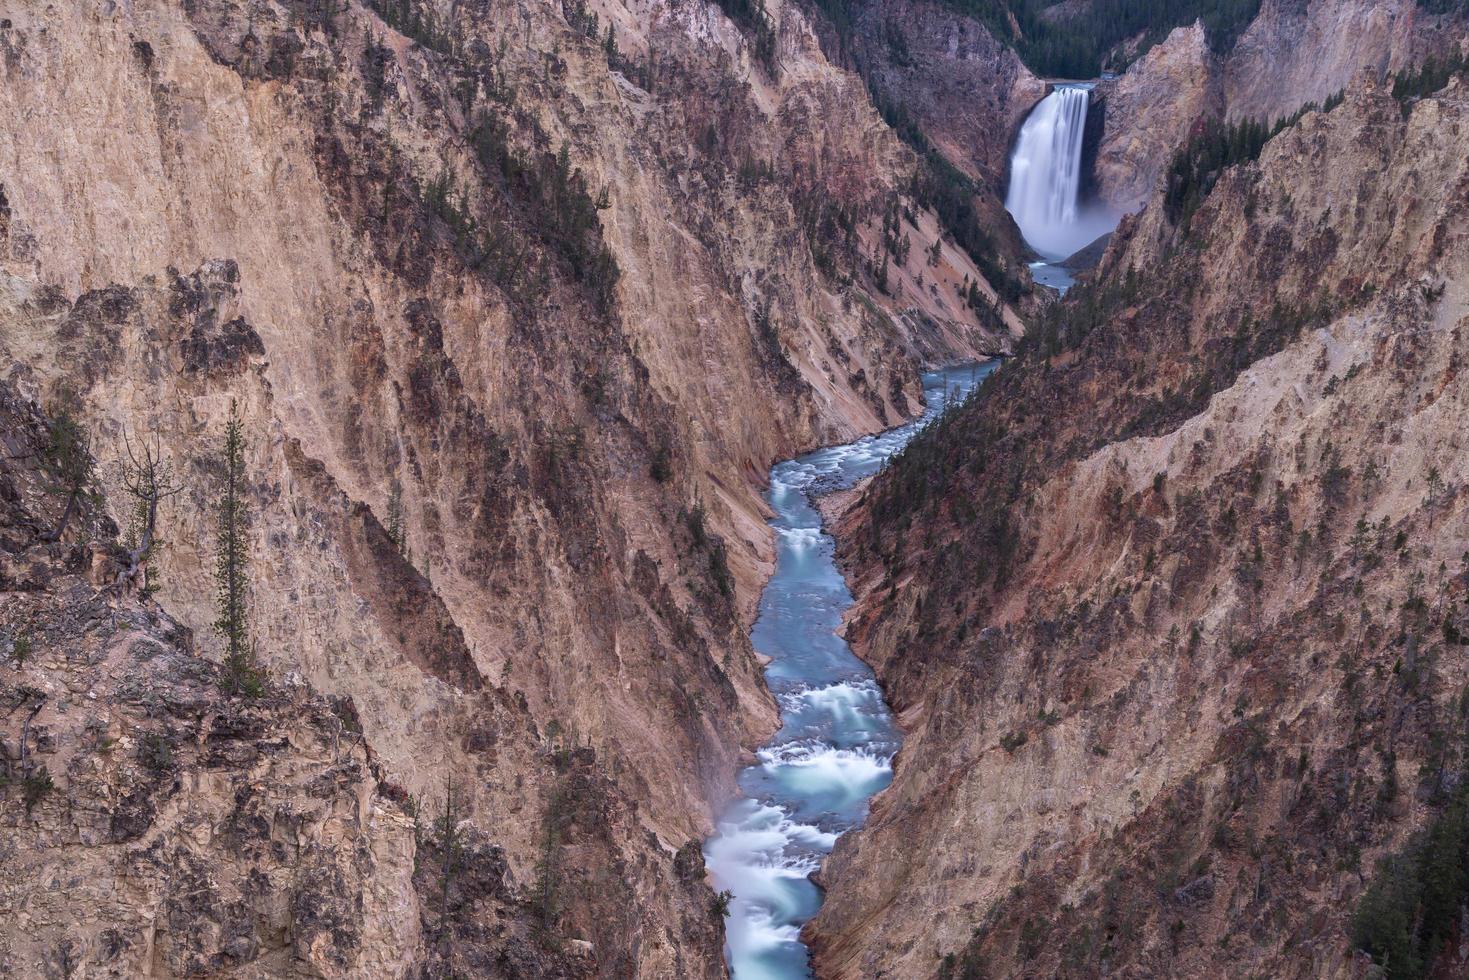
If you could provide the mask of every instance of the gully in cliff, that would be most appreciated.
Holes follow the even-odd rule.
[[[727,810],[704,851],[716,888],[732,892],[725,953],[736,980],[810,977],[807,951],[798,938],[801,926],[818,912],[822,893],[809,878],[841,834],[863,824],[871,797],[889,784],[900,735],[871,671],[835,632],[853,599],[833,559],[833,539],[823,531],[814,498],[852,486],[876,472],[929,422],[970,393],[999,363],[995,361],[932,372],[924,377],[927,410],[918,420],[887,432],[783,462],[772,469],[767,498],[775,514],[770,523],[777,536],[776,568],[762,595],[751,642],[771,659],[764,676],[781,709],[782,727],[738,778],[745,795]]]

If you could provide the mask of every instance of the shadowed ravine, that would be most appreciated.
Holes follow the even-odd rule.
[[[776,515],[770,523],[777,536],[777,566],[764,591],[751,638],[755,649],[771,658],[764,677],[780,706],[782,727],[758,753],[760,761],[742,771],[738,782],[745,795],[725,812],[704,851],[716,888],[733,892],[725,955],[737,980],[810,977],[807,951],[797,938],[802,925],[817,913],[823,897],[810,878],[839,835],[863,824],[871,797],[889,784],[900,736],[871,671],[835,632],[853,599],[833,560],[834,542],[824,529],[813,499],[853,485],[876,472],[925,425],[972,390],[999,362],[994,361],[928,373],[924,379],[927,410],[914,422],[845,445],[823,449],[774,466],[767,498]]]

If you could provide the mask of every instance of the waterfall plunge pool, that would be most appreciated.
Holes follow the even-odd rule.
[[[737,779],[744,796],[725,810],[703,851],[715,889],[732,892],[725,955],[735,980],[787,980],[811,977],[808,952],[799,939],[800,928],[821,908],[821,890],[809,879],[843,832],[862,826],[871,797],[890,783],[900,735],[872,672],[835,632],[853,599],[834,561],[834,541],[825,531],[814,499],[855,484],[876,472],[929,422],[968,395],[1000,362],[991,361],[927,373],[924,377],[925,411],[916,421],[848,444],[819,450],[773,466],[767,498],[775,514],[769,523],[776,533],[776,568],[764,589],[751,638],[755,649],[771,658],[764,677],[779,706],[782,726]]]

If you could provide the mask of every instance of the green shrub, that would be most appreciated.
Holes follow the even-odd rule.
[[[54,789],[54,782],[46,767],[42,765],[32,770],[22,777],[21,783],[22,795],[28,814],[34,806]]]
[[[731,913],[731,903],[734,897],[731,891],[725,890],[717,893],[712,900],[710,907],[711,916],[718,918],[727,918]]]

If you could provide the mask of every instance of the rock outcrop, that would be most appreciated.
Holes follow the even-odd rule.
[[[1202,24],[1174,29],[1165,41],[1153,47],[1118,78],[1100,83],[1096,95],[1103,107],[1102,115],[1103,130],[1094,166],[1097,193],[1106,205],[1120,212],[1137,212],[1149,199],[1167,162],[1201,120],[1220,117],[1224,106],[1215,55],[1210,51]]]
[[[1222,68],[1224,96],[1230,119],[1250,118],[1271,121],[1287,117],[1307,102],[1321,103],[1344,88],[1365,69],[1379,77],[1411,67],[1449,38],[1441,36],[1445,20],[1424,12],[1411,0],[1363,3],[1358,0],[1312,0],[1308,3],[1286,0],[1263,0],[1258,16],[1240,37]]]
[[[1462,640],[1469,473],[1461,448],[1469,277],[1469,94],[1460,83],[1406,106],[1367,83],[1331,112],[1312,112],[1267,144],[1259,160],[1226,171],[1191,222],[1188,235],[1161,242],[1133,220],[1119,228],[1102,275],[960,414],[921,437],[841,520],[843,551],[860,599],[847,635],[877,670],[907,732],[893,786],[878,798],[866,830],[843,838],[823,872],[828,902],[808,930],[824,977],[1219,975],[1356,976],[1370,966],[1347,938],[1353,912],[1379,857],[1397,850],[1434,817],[1469,765],[1461,746],[1469,662]],[[1464,971],[1462,944],[1434,954],[1442,976]]]

